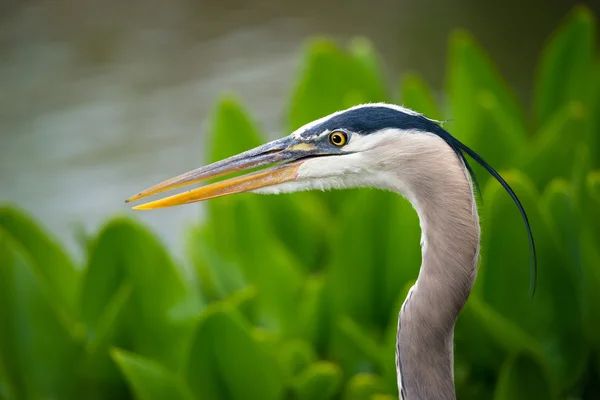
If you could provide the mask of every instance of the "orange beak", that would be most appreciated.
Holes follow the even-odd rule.
[[[159,193],[237,172],[244,171],[272,164],[280,164],[265,169],[184,192],[166,198],[132,207],[137,210],[146,210],[192,203],[232,194],[246,192],[261,188],[296,180],[298,175],[298,170],[303,162],[302,158],[315,154],[315,147],[311,145],[288,136],[240,154],[167,180],[143,191],[127,199],[127,203]]]

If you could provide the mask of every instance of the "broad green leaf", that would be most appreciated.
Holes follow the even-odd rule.
[[[596,203],[600,203],[600,170],[596,171],[589,172],[586,182],[587,189],[590,196]]]
[[[50,301],[56,302],[68,313],[65,318],[75,317],[76,303],[79,287],[80,274],[63,250],[54,240],[54,239],[41,229],[26,215],[17,209],[0,205],[0,226],[16,240],[20,243],[30,256],[36,273],[44,277],[43,283],[48,285],[51,296]]]
[[[457,379],[457,393],[466,398],[489,398],[491,394],[491,386],[485,384],[486,374],[493,373],[501,368],[507,353],[523,352],[529,354],[539,362],[545,369],[549,371],[549,362],[541,347],[532,336],[523,331],[519,326],[496,312],[478,297],[476,293],[472,293],[460,314],[456,325],[454,338],[455,344],[455,362],[458,376],[461,366],[469,369],[463,372],[467,381],[461,383]]]
[[[119,340],[120,328],[126,313],[126,307],[131,298],[133,287],[128,283],[123,283],[108,303],[94,330],[87,339],[85,358],[83,356],[77,372],[77,376],[79,384],[78,391],[79,396],[90,400],[121,397],[128,393],[128,389],[116,365],[110,357],[109,351],[112,343]]]
[[[307,368],[296,378],[295,389],[296,395],[299,400],[322,400],[333,399],[339,389],[341,382],[342,372],[336,364],[326,361],[321,361],[313,364]]]
[[[354,46],[354,56],[350,55],[332,42],[324,39],[315,39],[310,41],[305,52],[305,57],[298,82],[289,107],[289,123],[292,131],[307,123],[339,110],[364,102],[384,101],[381,85],[377,81],[375,69],[367,64],[372,63],[372,58],[364,46]]]
[[[123,350],[117,349],[112,349],[111,354],[112,358],[118,365],[138,400],[160,400],[164,399],[183,400],[193,400],[193,397],[183,382],[175,375],[166,369],[161,365],[153,361]]]
[[[344,391],[343,400],[369,400],[373,395],[384,392],[384,386],[381,377],[373,374],[361,373],[351,377],[348,382]]]
[[[219,349],[215,347],[215,342],[218,337],[218,326],[222,305],[219,303],[213,303],[206,308],[203,313],[194,333],[192,344],[188,353],[187,364],[185,372],[186,376],[186,380],[193,394],[199,399],[232,399],[230,391],[222,376],[221,372],[217,364],[216,354]]]
[[[96,330],[93,335],[88,338],[88,352],[93,354],[101,348],[108,348],[108,346],[111,342],[111,339],[114,335],[120,319],[123,316],[126,305],[132,294],[133,289],[130,283],[123,283],[111,298],[106,307],[103,314],[99,319]]]
[[[4,365],[4,371],[7,375],[3,380],[10,382],[11,388],[17,398],[52,398],[71,399],[76,393],[74,379],[79,358],[82,352],[81,328],[71,333],[72,327],[65,326],[65,322],[56,307],[44,281],[45,277],[38,273],[37,260],[30,255],[20,242],[16,240],[0,226],[0,327],[0,358]]]
[[[562,253],[563,259],[567,260],[565,273],[568,274],[569,282],[574,282],[574,292],[577,308],[560,317],[560,329],[556,330],[561,348],[564,365],[564,371],[561,380],[565,387],[570,387],[577,383],[586,368],[588,362],[589,346],[585,340],[585,329],[582,323],[584,319],[583,311],[585,307],[584,302],[585,295],[584,287],[586,283],[582,281],[586,268],[583,264],[585,252],[581,245],[586,242],[582,237],[585,233],[573,186],[566,181],[557,179],[551,182],[546,189],[541,202],[542,208],[549,217],[557,237],[558,250]],[[598,287],[600,289],[600,280],[596,280]]]
[[[544,369],[537,363],[535,359],[526,354],[520,353],[507,359],[500,372],[494,396],[494,400],[527,400],[535,398],[544,399],[552,399],[556,398],[549,376],[545,373]]]
[[[387,325],[390,311],[395,304],[399,292],[408,281],[417,277],[420,261],[420,230],[417,216],[409,203],[396,194],[373,189],[362,189],[350,201],[346,202],[343,212],[340,216],[340,228],[332,243],[344,243],[343,247],[335,245],[332,250],[332,263],[329,271],[334,310],[338,314],[347,315],[360,324],[376,324],[383,328]]]
[[[456,348],[454,365],[456,366],[454,372],[455,378],[455,390],[458,399],[485,399],[492,398],[493,394],[493,388],[489,382],[489,376],[496,374],[497,369],[489,369],[484,366],[469,362],[466,358],[462,357],[462,353]]]
[[[105,313],[106,308],[123,283],[128,282],[133,288],[132,299],[127,306],[116,344],[141,355],[164,363],[167,367],[175,370],[180,366],[187,337],[191,332],[185,321],[199,314],[202,304],[191,289],[187,287],[180,274],[161,245],[145,228],[127,219],[118,218],[111,221],[103,228],[92,247],[82,286],[81,309],[84,320],[90,330],[89,335],[96,336],[101,328],[102,317]]]
[[[441,120],[441,114],[437,105],[433,94],[430,88],[424,80],[415,74],[406,74],[402,80],[401,93],[401,99],[403,106],[407,107],[424,115],[429,118],[437,120]]]
[[[207,147],[208,153],[207,162],[212,163],[224,159],[263,144],[265,140],[249,116],[246,110],[241,107],[239,102],[236,98],[230,97],[223,97],[217,106],[211,119],[212,123],[211,129],[213,133],[210,137],[212,143]]]
[[[307,279],[303,288],[297,314],[297,318],[299,322],[299,326],[302,327],[303,336],[317,347],[322,348],[326,342],[327,336],[326,326],[327,310],[325,286],[325,281],[322,276],[312,276]]]
[[[533,337],[525,332],[511,321],[499,314],[477,296],[471,296],[459,318],[459,322],[466,325],[456,332],[461,334],[455,340],[459,342],[468,338],[469,343],[465,343],[465,347],[471,345],[471,349],[463,349],[464,352],[471,355],[471,359],[489,366],[499,367],[495,364],[498,360],[499,355],[494,344],[498,344],[505,350],[511,352],[526,352],[532,355],[541,363],[547,363],[543,350]],[[466,336],[466,330],[472,330],[471,335]],[[483,352],[484,354],[473,355],[475,352]],[[483,357],[486,352],[489,358]]]
[[[416,284],[416,278],[407,282],[399,293],[397,297],[395,305],[390,313],[389,321],[384,334],[383,343],[380,350],[381,354],[382,363],[380,372],[389,391],[397,392],[396,354],[396,350],[398,327],[398,321],[400,317],[401,310],[404,303],[410,290]]]
[[[256,201],[256,207],[254,211],[258,217],[265,221],[270,236],[277,236],[281,241],[308,270],[316,265],[324,250],[324,238],[328,230],[329,217],[326,207],[314,199],[313,193],[300,193],[291,195],[267,196],[258,196],[254,194],[243,194],[209,201],[207,205],[210,215],[224,219],[217,222],[211,219],[209,222],[219,238],[230,237],[240,228],[240,224],[228,216],[232,208],[239,202],[244,202],[245,197],[258,197],[260,201]],[[208,159],[212,162],[232,156],[264,143],[258,128],[250,118],[246,110],[232,99],[225,99],[220,103],[215,112],[211,133],[212,143],[208,150]],[[225,248],[229,244],[220,240],[214,244],[221,255],[231,250]],[[253,226],[245,226],[244,233],[252,235]]]
[[[564,259],[568,260],[571,267],[567,270],[571,272],[571,279],[574,281],[579,281],[582,267],[580,243],[581,221],[574,189],[570,183],[562,179],[555,179],[546,187],[541,200],[541,207],[550,218],[554,232],[556,232],[559,246],[558,249],[562,252]],[[580,289],[578,286],[576,292],[580,294]]]
[[[260,305],[257,300],[257,290],[254,286],[247,287],[234,293],[226,300],[228,304],[236,310],[252,324],[259,324],[260,322],[259,307]]]
[[[578,312],[580,303],[577,293],[577,283],[573,277],[572,268],[557,248],[557,237],[546,213],[540,210],[538,199],[530,181],[521,173],[511,172],[503,175],[518,195],[529,217],[538,252],[539,277],[537,291],[532,301],[527,300],[529,277],[529,248],[524,224],[512,200],[497,183],[491,182],[484,190],[485,208],[483,216],[482,268],[475,285],[481,285],[482,299],[501,315],[515,323],[541,343],[551,365],[554,377],[560,378],[560,385],[570,383],[570,372],[579,368],[582,354],[585,350],[580,331]],[[562,293],[559,298],[555,293]]]
[[[585,132],[585,144],[588,148],[590,152],[591,162],[593,168],[600,168],[600,61],[597,61],[594,67],[590,82],[593,92],[589,108],[590,121]]]
[[[378,368],[382,368],[382,360],[381,355],[382,353],[380,345],[374,337],[351,319],[347,317],[341,317],[338,321],[338,326],[341,334],[344,335],[346,340],[351,343],[356,350],[373,365]]]
[[[600,251],[598,244],[600,241],[600,171],[593,171],[588,174],[586,181],[586,190],[582,198],[583,208],[582,212],[583,218],[583,228],[581,234],[582,264],[583,268],[581,280],[582,284],[583,304],[583,313],[584,329],[587,337],[591,345],[595,348],[597,352],[600,351],[600,310]]]
[[[346,315],[360,324],[374,324],[377,304],[376,292],[376,272],[385,263],[382,236],[386,233],[379,223],[386,223],[375,217],[386,214],[389,204],[382,204],[382,193],[371,189],[364,189],[357,193],[352,202],[345,202],[343,212],[340,217],[340,225],[339,230],[333,238],[332,243],[337,244],[332,246],[332,261],[328,273],[328,291],[330,291],[334,316]]]
[[[12,400],[17,399],[16,390],[13,386],[13,384],[10,380],[6,368],[2,359],[2,355],[0,353],[0,398],[8,400]]]
[[[396,400],[396,397],[392,395],[388,394],[377,394],[370,397],[370,400]]]
[[[502,315],[508,316],[513,313],[522,314],[517,318],[516,323],[525,322],[526,325],[536,325],[531,317],[533,305],[550,307],[545,296],[551,295],[538,289],[535,302],[527,301],[530,281],[530,255],[526,228],[518,209],[509,195],[496,181],[490,181],[483,191],[484,205],[480,208],[482,228],[481,261],[474,291],[481,290],[482,299]],[[545,251],[551,242],[546,224],[540,217],[537,194],[526,176],[516,171],[500,172],[520,199],[531,223],[539,255],[545,257]],[[540,259],[537,263],[545,268],[543,276],[548,277],[546,262],[551,260]],[[552,315],[552,310],[546,310],[538,316]]]
[[[363,77],[365,87],[372,96],[377,99],[383,100],[389,97],[386,88],[385,80],[383,76],[383,69],[377,53],[373,45],[368,39],[362,38],[353,38],[349,44],[349,53],[356,62],[358,71]]]
[[[246,196],[235,200],[226,198],[215,200],[215,203],[223,201],[218,207],[223,207],[217,212],[216,207],[211,215],[210,225],[213,230],[212,244],[221,247],[221,254],[237,264],[241,270],[246,281],[256,286],[259,300],[263,309],[271,320],[266,322],[269,327],[290,334],[299,334],[301,329],[296,318],[298,303],[306,275],[293,256],[272,233],[262,215],[261,199],[255,196]],[[228,207],[224,208],[224,203],[228,203]]]
[[[450,38],[449,67],[447,81],[448,93],[452,115],[452,123],[447,125],[456,137],[483,157],[486,161],[498,170],[509,165],[516,150],[524,145],[526,136],[523,112],[514,95],[509,89],[491,62],[471,37],[466,32],[457,32]],[[479,174],[482,183],[487,180],[487,174]],[[477,172],[482,170],[476,167]]]
[[[389,202],[389,206],[378,209],[378,219],[381,225],[373,227],[373,234],[381,235],[380,240],[385,244],[385,263],[381,265],[380,269],[374,271],[378,276],[377,284],[382,288],[380,295],[380,302],[378,306],[380,322],[383,326],[387,326],[390,322],[393,326],[397,321],[397,316],[400,309],[397,303],[399,293],[408,294],[407,287],[411,286],[417,278],[421,263],[421,230],[418,216],[412,205],[406,200],[395,193],[379,193]]]
[[[588,173],[593,167],[592,151],[586,143],[580,141],[574,149],[574,158],[575,158],[571,175],[570,184],[572,185],[574,196],[577,200],[579,202],[586,191],[585,184]]]
[[[581,236],[582,238],[582,259],[583,271],[582,275],[583,303],[583,310],[582,310],[584,330],[590,345],[596,349],[596,352],[600,351],[600,325],[598,322],[600,318],[600,251],[598,248],[599,236],[593,234],[591,224],[584,228]],[[597,216],[596,221],[600,220]]]
[[[534,96],[534,109],[536,121],[539,125],[546,124],[553,116],[557,112],[567,104],[573,101],[587,101],[590,94],[590,76],[595,48],[595,24],[594,19],[589,10],[583,7],[576,7],[570,14],[567,19],[553,35],[543,51],[537,69]]]
[[[280,399],[284,389],[285,374],[273,354],[269,352],[261,337],[254,332],[237,312],[222,304],[216,304],[208,307],[198,325],[189,357],[187,380],[197,398],[243,400],[276,400]]]
[[[540,190],[544,187],[554,178],[561,177],[570,180],[574,166],[577,146],[582,140],[586,122],[590,121],[581,103],[570,103],[556,112],[536,135],[533,141],[529,146],[523,147],[520,153],[518,162],[514,166],[526,172]]]
[[[298,261],[302,269],[307,272],[315,272],[323,268],[323,258],[327,251],[327,245],[331,239],[333,217],[323,202],[312,192],[262,196],[258,197],[256,201],[263,211],[265,217],[269,222],[274,236],[280,239],[282,243],[294,256]]]
[[[244,279],[243,274],[235,263],[222,258],[217,253],[214,248],[207,243],[210,227],[205,225],[195,227],[189,231],[187,243],[188,253],[199,277],[199,284],[202,292],[208,299],[215,300],[222,300],[227,298],[231,294],[243,289],[247,284]]]
[[[308,342],[301,340],[287,340],[282,343],[278,349],[277,356],[279,362],[287,372],[287,375],[291,377],[295,377],[299,374],[311,364],[317,361],[318,357],[313,347]]]

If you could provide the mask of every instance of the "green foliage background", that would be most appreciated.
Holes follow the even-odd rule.
[[[397,398],[394,359],[394,344],[398,309],[417,275],[420,262],[418,219],[409,203],[393,193],[366,189],[273,196],[239,195],[207,202],[208,219],[187,232],[187,270],[173,260],[155,236],[133,219],[113,218],[87,245],[86,265],[75,265],[59,244],[20,210],[7,205],[0,208],[0,399],[213,399],[383,400]],[[399,103],[437,119],[452,119],[445,127],[499,170],[519,195],[530,217],[539,252],[539,286],[534,301],[527,300],[529,258],[526,233],[516,207],[499,185],[478,168],[484,201],[480,208],[483,228],[482,259],[475,288],[456,326],[456,387],[461,399],[600,399],[600,63],[596,50],[594,18],[585,8],[576,8],[548,41],[539,58],[531,106],[522,105],[474,39],[464,31],[450,37],[446,96],[437,100],[425,82],[415,75],[403,76],[399,91],[389,92],[371,43],[358,39],[343,49],[325,38],[309,41],[300,77],[288,109],[288,130],[334,111],[362,102],[386,101]],[[215,161],[266,141],[259,128],[235,98],[223,98],[215,109],[207,161]]]

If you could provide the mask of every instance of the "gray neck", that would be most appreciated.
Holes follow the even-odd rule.
[[[408,294],[399,315],[396,354],[400,400],[439,399],[455,399],[454,375],[453,336],[456,318],[467,300],[475,278],[480,236],[479,223],[470,182],[461,170],[457,180],[456,171],[438,172],[419,177],[417,186],[408,183],[409,197],[419,215],[422,231],[422,264],[417,281]]]

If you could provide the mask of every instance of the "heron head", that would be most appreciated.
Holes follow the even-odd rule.
[[[192,203],[237,193],[248,192],[268,194],[317,189],[345,188],[372,186],[387,189],[402,189],[408,175],[419,185],[427,184],[427,176],[420,177],[418,173],[426,163],[442,155],[443,151],[457,156],[456,160],[467,170],[477,187],[477,180],[464,154],[469,156],[485,168],[507,191],[517,206],[526,225],[530,246],[532,287],[531,296],[534,292],[537,270],[537,260],[532,231],[525,211],[516,194],[504,179],[474,151],[453,137],[437,122],[415,112],[399,106],[381,103],[358,106],[323,117],[300,128],[288,136],[231,157],[166,180],[131,197],[125,202],[130,202],[169,190],[239,172],[249,173],[133,207],[139,211]],[[438,167],[435,173],[448,173]]]
[[[141,192],[126,201],[129,202],[169,190],[238,172],[245,171],[250,173],[211,184],[135,207],[133,209],[151,209],[191,203],[242,192],[250,192],[266,194],[318,189],[323,190],[335,188],[339,189],[365,186],[388,187],[390,180],[394,179],[386,168],[386,161],[399,146],[396,142],[405,133],[418,134],[433,134],[439,141],[439,135],[445,132],[436,122],[403,107],[380,103],[358,106],[332,114],[303,126],[288,136],[167,180]],[[250,171],[263,167],[255,172]]]

